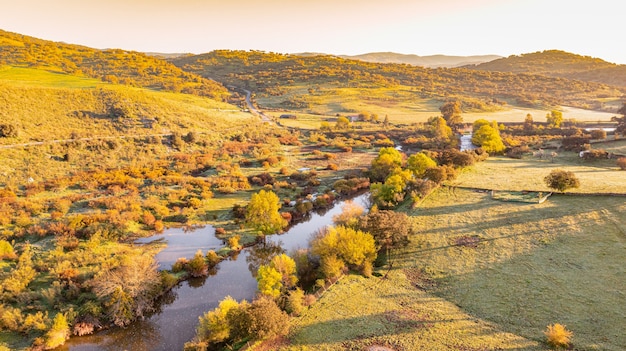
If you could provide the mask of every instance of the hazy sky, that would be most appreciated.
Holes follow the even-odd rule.
[[[626,51],[621,42],[625,30],[620,0],[313,0],[247,0],[233,1],[201,0],[0,0],[0,29],[52,40],[84,45],[97,48],[119,48],[138,51],[203,53],[216,49],[252,49],[284,53],[319,52],[334,54],[355,54],[383,51],[422,55],[442,54],[453,55],[499,54],[505,56],[551,49],[557,49],[601,58],[611,62],[626,64]]]

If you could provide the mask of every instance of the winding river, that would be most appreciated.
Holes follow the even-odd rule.
[[[276,253],[289,252],[298,248],[307,247],[310,236],[320,229],[332,224],[332,217],[340,213],[347,200],[336,203],[332,208],[322,214],[313,213],[307,221],[294,225],[284,234],[267,236],[265,242],[245,249],[237,256],[219,263],[213,275],[200,279],[194,279],[182,282],[160,301],[154,314],[123,329],[115,328],[84,337],[74,337],[58,350],[86,351],[97,350],[131,350],[135,351],[148,350],[163,351],[182,350],[184,343],[194,338],[198,317],[208,311],[214,309],[223,298],[229,295],[238,300],[246,299],[251,301],[257,290],[257,283],[251,272],[269,257]],[[199,248],[205,253],[208,249],[222,247],[222,241],[216,238],[214,228],[207,226],[188,233],[178,228],[168,230],[162,234],[140,240],[144,243],[156,240],[167,241],[167,247],[156,256],[161,269],[168,269],[175,260],[180,257],[191,258]],[[367,209],[369,205],[369,194],[362,194],[351,200]]]

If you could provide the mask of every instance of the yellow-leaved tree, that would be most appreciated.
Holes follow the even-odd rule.
[[[279,210],[281,205],[278,196],[272,191],[261,190],[258,194],[253,194],[246,210],[246,222],[261,233],[265,235],[279,232],[289,223],[280,215]]]

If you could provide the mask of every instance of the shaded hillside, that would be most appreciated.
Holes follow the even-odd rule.
[[[298,85],[311,87],[360,88],[372,88],[400,86],[408,86],[416,98],[431,98],[443,100],[453,98],[466,98],[477,99],[490,103],[495,99],[505,100],[515,104],[529,106],[545,106],[566,105],[583,108],[596,108],[600,106],[598,99],[609,97],[619,97],[623,93],[613,86],[537,75],[482,71],[459,68],[443,68],[433,69],[400,64],[390,64],[372,63],[329,56],[313,56],[309,57],[252,51],[228,51],[222,50],[200,55],[183,57],[171,60],[174,64],[186,70],[206,77],[210,77],[223,83],[246,87],[258,93],[282,97],[286,92],[286,87]]]
[[[228,93],[224,87],[215,82],[184,71],[164,60],[141,53],[115,49],[99,50],[81,46],[43,40],[0,30],[0,65],[9,65],[41,68],[100,79],[104,81],[146,88],[186,93],[223,99]]]
[[[619,65],[602,60],[602,59],[579,55],[557,50],[546,50],[548,51],[537,52],[519,55],[514,55],[489,62],[482,63],[474,66],[466,66],[468,68],[485,71],[490,71],[540,74],[549,76],[566,78],[626,87],[626,65]]]
[[[382,63],[388,63],[407,64],[432,68],[445,67],[457,67],[467,65],[484,63],[501,58],[503,56],[493,55],[460,56],[438,55],[421,56],[410,54],[402,54],[390,52],[376,52],[357,55],[339,55],[339,57],[369,62]]]

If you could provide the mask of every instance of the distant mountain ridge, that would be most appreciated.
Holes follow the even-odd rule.
[[[339,57],[377,63],[388,63],[407,64],[432,68],[444,67],[451,68],[474,64],[480,64],[502,58],[504,56],[494,55],[455,56],[443,55],[432,55],[422,56],[411,54],[402,54],[391,52],[374,52],[358,55],[339,55]]]
[[[546,50],[543,51],[512,56],[478,64],[463,66],[466,68],[484,71],[491,71],[513,73],[523,73],[538,74],[555,77],[580,80],[590,82],[594,82],[617,86],[626,87],[626,65],[620,65],[608,62],[601,59],[588,56],[584,56],[559,50]]]

